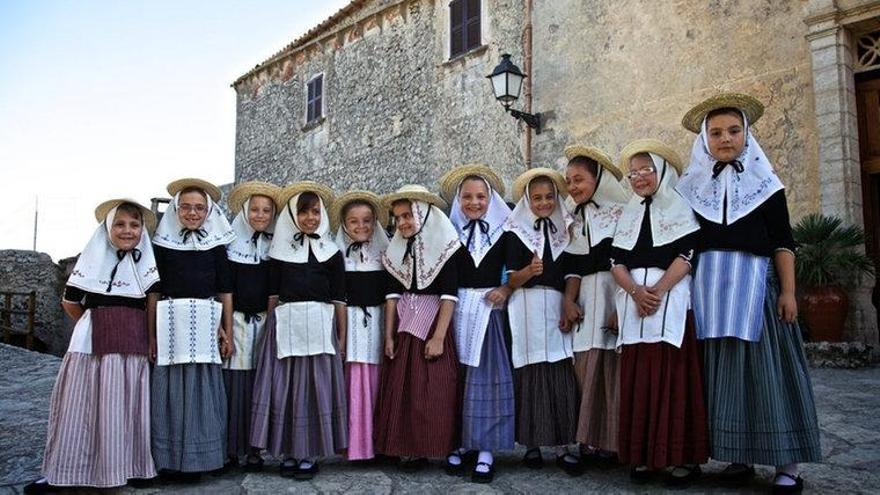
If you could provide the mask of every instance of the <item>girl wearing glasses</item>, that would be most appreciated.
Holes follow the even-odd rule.
[[[618,223],[611,251],[612,274],[619,287],[616,298],[619,332],[617,344],[621,351],[619,450],[620,461],[631,465],[631,479],[638,484],[648,481],[662,468],[676,466],[667,474],[666,483],[671,486],[685,486],[701,474],[699,464],[707,461],[708,449],[700,363],[696,338],[689,315],[691,272],[700,227],[690,207],[674,189],[681,171],[681,162],[675,152],[658,140],[634,141],[622,150],[621,165],[635,194],[626,205]]]

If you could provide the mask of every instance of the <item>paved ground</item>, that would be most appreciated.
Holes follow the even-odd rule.
[[[416,475],[401,474],[392,466],[355,466],[338,460],[325,462],[319,475],[313,482],[296,482],[282,479],[271,470],[258,474],[231,473],[220,477],[206,476],[200,484],[191,486],[159,485],[149,489],[137,490],[127,488],[103,492],[148,494],[162,492],[190,494],[360,493],[418,492],[423,493],[572,493],[576,492],[641,493],[662,491],[662,484],[635,486],[629,483],[627,470],[622,468],[606,471],[588,471],[583,477],[571,478],[550,465],[539,471],[528,470],[517,466],[522,451],[499,455],[496,463],[497,473],[495,482],[488,486],[473,484],[462,478],[447,477],[437,466]],[[807,491],[814,493],[880,493],[880,367],[855,370],[817,369],[812,372],[822,433],[823,463],[805,465],[802,470],[807,483]],[[48,400],[60,359],[0,344],[0,494],[19,493],[24,484],[38,477],[44,443]],[[704,493],[766,493],[772,475],[770,468],[759,468],[760,478],[748,489],[736,491],[719,488],[713,481],[711,474],[721,469],[721,464],[711,463],[704,468],[708,475],[685,492]]]

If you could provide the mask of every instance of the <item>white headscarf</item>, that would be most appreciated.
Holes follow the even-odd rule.
[[[700,133],[693,146],[689,165],[678,184],[677,189],[694,210],[709,221],[720,224],[724,222],[724,203],[726,198],[727,208],[727,225],[731,224],[752,212],[773,195],[784,187],[756,139],[751,134],[746,116],[742,114],[746,136],[746,141],[743,151],[735,161],[739,164],[740,173],[735,164],[724,166],[716,177],[713,169],[720,162],[709,153],[707,130],[707,119],[703,120]]]
[[[545,241],[549,242],[553,260],[557,259],[562,252],[568,247],[571,239],[569,228],[574,219],[564,206],[562,198],[555,184],[553,185],[556,196],[556,206],[548,219],[540,219],[532,212],[529,202],[529,195],[530,182],[522,196],[504,224],[505,231],[513,232],[531,251],[537,252],[539,257],[543,257]]]
[[[650,206],[650,221],[653,246],[663,246],[698,230],[700,226],[691,208],[674,188],[678,181],[678,175],[674,167],[668,164],[664,158],[653,153],[649,153],[658,176],[659,184],[649,201],[635,194],[626,205],[618,223],[613,245],[626,250],[631,250],[637,243],[646,209]]]
[[[256,232],[249,222],[248,216],[250,197],[244,203],[241,210],[237,214],[232,223],[232,228],[235,234],[235,240],[227,246],[227,256],[230,261],[243,264],[257,264],[269,258],[269,249],[276,222],[274,201],[271,201],[272,207],[272,219],[265,232]]]
[[[462,210],[459,197],[462,183],[459,183],[450,212],[450,220],[457,231],[461,242],[468,250],[477,268],[483,259],[504,232],[504,222],[512,212],[501,196],[491,186],[487,180],[483,179],[489,193],[489,201],[487,210],[479,220],[469,220]]]
[[[68,280],[67,284],[92,293],[133,298],[142,298],[146,296],[146,290],[160,279],[149,235],[144,224],[140,240],[135,248],[129,251],[121,251],[110,242],[110,231],[118,206],[109,211],[104,221],[100,224],[80,255]]]
[[[156,230],[153,242],[157,245],[178,251],[205,251],[221,245],[227,245],[235,239],[235,235],[221,207],[215,203],[208,193],[203,194],[207,200],[207,212],[205,220],[199,229],[189,231],[180,221],[178,215],[178,207],[181,193],[177,193],[169,204]]]
[[[359,243],[353,240],[345,229],[344,224],[339,227],[336,237],[336,244],[344,249],[345,267],[347,271],[365,272],[370,271],[383,271],[382,257],[389,244],[389,240],[378,218],[374,223],[372,236],[370,240]]]
[[[291,198],[286,206],[280,213],[276,221],[275,231],[269,252],[269,257],[286,262],[297,263],[307,263],[310,249],[319,262],[324,262],[340,250],[337,245],[329,236],[329,217],[322,199],[317,194],[320,211],[320,220],[316,232],[312,234],[306,234],[302,232],[298,225],[295,212],[300,193]]]
[[[569,196],[566,200],[566,206],[574,219],[571,242],[565,251],[576,255],[585,255],[590,253],[591,249],[604,240],[614,237],[617,223],[631,195],[611,172],[599,165],[598,170],[596,189],[589,200],[581,205],[576,204],[573,197]]]
[[[415,200],[410,200],[416,232],[411,238],[404,238],[398,229],[395,233],[381,260],[387,271],[406,287],[409,288],[413,280],[413,271],[415,268],[416,288],[421,290],[429,286],[439,274],[446,262],[451,259],[460,246],[459,235],[452,223],[440,209],[426,202]]]

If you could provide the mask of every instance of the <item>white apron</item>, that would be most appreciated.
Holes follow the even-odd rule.
[[[622,289],[617,290],[616,301],[619,324],[618,347],[631,344],[666,342],[676,347],[680,347],[683,339],[687,313],[690,308],[691,276],[687,275],[680,281],[662,298],[659,308],[654,314],[644,318],[639,317],[636,304],[632,297]],[[640,268],[631,270],[632,278],[638,285],[653,286],[663,275],[666,271],[658,268]]]
[[[348,323],[346,361],[351,362],[371,364],[380,364],[383,354],[384,310],[383,306],[374,306],[366,308],[370,316],[366,317],[363,307],[358,306],[347,306]]]
[[[275,307],[276,329],[277,359],[282,359],[293,356],[297,357],[336,353],[334,341],[334,304],[314,301],[303,301],[299,302],[288,302]]]
[[[614,332],[602,330],[607,324],[609,316],[616,310],[615,303],[615,292],[618,287],[610,271],[602,271],[583,277],[580,284],[579,303],[583,311],[583,321],[574,327],[574,352],[583,352],[593,349],[611,350],[616,348],[617,336]]]
[[[478,367],[480,363],[482,347],[490,317],[494,305],[485,299],[485,295],[493,288],[462,288],[457,291],[459,300],[455,307],[454,317],[455,343],[460,363],[472,367]]]
[[[90,354],[92,353],[92,334],[91,313],[91,309],[86,309],[79,319],[76,323],[68,347],[67,352]]]
[[[234,355],[228,360],[224,361],[223,365],[223,369],[235,370],[254,370],[257,350],[257,342],[259,342],[265,329],[267,315],[266,311],[253,314],[249,321],[246,320],[245,313],[236,311],[233,314],[233,329]]]
[[[564,333],[559,329],[562,299],[562,293],[551,288],[538,286],[533,288],[521,288],[514,291],[510,298],[508,310],[512,339],[512,359],[514,368],[520,368],[527,365],[539,363],[553,363],[573,356],[572,332]]]
[[[221,357],[218,345],[218,332],[222,316],[222,304],[212,299],[178,298],[158,301],[156,313],[157,363],[161,366],[180,364],[204,363],[221,364]]]

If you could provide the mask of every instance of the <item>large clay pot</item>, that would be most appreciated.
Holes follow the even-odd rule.
[[[833,342],[840,342],[843,331],[848,310],[848,297],[845,290],[837,286],[821,286],[807,289],[802,296],[799,303],[804,318],[808,327],[809,339],[814,342],[826,341]]]

